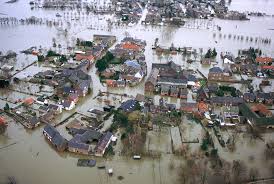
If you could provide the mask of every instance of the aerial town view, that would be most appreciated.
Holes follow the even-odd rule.
[[[101,184],[274,184],[274,0],[0,0],[0,184],[80,184],[84,183]]]

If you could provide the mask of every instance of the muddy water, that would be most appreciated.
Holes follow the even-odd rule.
[[[89,16],[83,15],[77,23],[72,21],[70,28],[65,22],[71,19],[71,17],[64,17],[59,20],[64,22],[62,29],[68,28],[68,36],[66,37],[54,27],[32,25],[0,26],[0,50],[5,51],[12,50],[19,51],[34,46],[41,46],[47,48],[52,47],[52,39],[54,38],[65,47],[74,43],[76,37],[92,40],[93,34],[113,34],[120,40],[124,37],[126,31],[130,35],[147,41],[147,47],[145,52],[148,65],[148,73],[150,73],[152,63],[160,62],[163,63],[172,60],[186,68],[200,69],[206,76],[208,71],[208,67],[201,67],[199,63],[187,64],[182,56],[157,56],[152,52],[151,47],[154,42],[155,38],[159,38],[159,43],[164,46],[168,47],[172,42],[176,46],[190,46],[197,49],[202,47],[205,51],[210,47],[215,47],[218,52],[230,51],[236,55],[239,48],[260,47],[264,53],[273,57],[274,43],[274,32],[268,29],[273,28],[274,22],[274,18],[253,18],[249,21],[244,22],[236,21],[212,20],[211,24],[222,26],[222,30],[219,32],[214,29],[194,29],[180,28],[143,26],[139,25],[131,27],[108,27],[103,16],[91,15]],[[0,182],[5,181],[7,176],[14,176],[21,183],[27,183],[31,184],[38,183],[146,183],[175,183],[175,172],[168,171],[168,163],[172,157],[178,165],[181,160],[166,153],[160,160],[145,159],[145,161],[134,161],[117,155],[112,159],[107,160],[107,166],[114,168],[115,175],[111,178],[106,175],[105,171],[100,171],[95,168],[80,168],[76,167],[78,155],[68,154],[59,154],[51,148],[42,135],[42,126],[34,131],[27,131],[19,124],[11,123],[5,135],[0,137],[0,147],[15,143],[16,144],[5,149],[0,149]],[[124,93],[135,96],[138,93],[144,94],[144,82],[133,88],[127,87],[123,89],[108,89],[101,84],[96,74],[96,69],[93,67],[90,71],[93,81],[93,93],[79,103],[76,110],[81,112],[85,112],[90,108],[104,107],[104,103],[99,103],[92,98],[100,91],[109,91],[124,94]],[[20,0],[16,3],[12,4],[3,4],[4,0],[0,0],[0,13],[3,13],[20,18],[34,16],[57,20],[55,16],[56,11],[44,11],[40,9],[31,11],[27,1]],[[255,146],[239,142],[237,146],[238,150],[235,154],[224,151],[220,151],[229,161],[236,159],[242,159],[248,162],[247,155],[258,155],[256,159],[250,166],[256,165],[259,167],[264,167],[264,162],[261,162],[261,151]],[[231,9],[239,10],[260,11],[271,14],[273,10],[273,1],[261,0],[262,1],[236,0],[232,0]],[[251,37],[266,37],[272,39],[272,43],[267,45],[231,39],[227,38],[229,34],[236,35],[242,35]],[[17,68],[23,67],[33,62],[34,58],[19,54],[16,64]],[[39,71],[35,65],[24,72],[17,74],[20,76],[32,75]],[[200,130],[195,124],[193,133],[186,133],[185,138],[194,139],[195,137],[194,133],[197,132],[197,137],[200,137]],[[179,103],[178,99],[166,98],[167,102]],[[121,181],[116,180],[118,175],[122,175],[126,178]],[[70,114],[65,112],[60,119],[60,121]],[[58,127],[62,134],[65,134],[63,126]],[[260,150],[262,150],[264,145],[260,143]],[[268,139],[273,139],[273,135],[269,135]],[[1,108],[5,102],[0,101]],[[16,93],[9,96],[20,96]],[[218,36],[221,34],[226,36],[226,38]],[[265,168],[262,172],[268,174]],[[190,20],[193,24],[195,24],[195,20]],[[217,33],[215,38],[212,33]],[[103,160],[97,159],[98,163]],[[86,29],[91,26],[93,29]],[[64,53],[66,49],[61,49]],[[216,61],[220,61],[219,57]],[[159,99],[158,95],[155,99]],[[185,131],[192,131],[188,129]]]

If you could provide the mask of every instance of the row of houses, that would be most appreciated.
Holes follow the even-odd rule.
[[[109,48],[116,42],[116,37],[111,35],[95,35],[97,34],[93,35],[93,39],[92,46],[88,47],[79,45],[77,46],[82,50],[78,51],[75,51],[75,60],[78,61],[88,61],[92,63],[96,60],[100,59],[108,49]]]
[[[255,92],[253,93],[245,93],[243,94],[243,98],[246,102],[251,103],[255,103],[255,102],[259,103],[263,103],[268,104],[270,105],[274,103],[274,93],[272,92],[268,93],[260,92]]]
[[[224,69],[222,69],[219,67],[214,67],[209,69],[208,78],[209,81],[228,81],[232,79],[232,73],[228,68]]]
[[[117,58],[121,58],[127,60],[133,60],[135,59],[139,61],[144,61],[145,59],[144,53],[146,45],[146,42],[142,40],[138,39],[135,39],[131,37],[126,37],[120,42],[122,43],[117,44],[113,50],[111,50],[111,53]]]
[[[152,64],[152,70],[145,84],[145,91],[148,92],[159,92],[161,95],[166,96],[178,97],[184,99],[188,98],[187,97],[188,93],[187,87],[195,88],[199,86],[199,83],[197,78],[190,72],[189,72],[182,70],[180,66],[171,61],[165,64]]]
[[[125,87],[126,85],[133,86],[134,86],[140,83],[146,75],[147,73],[147,66],[145,60],[144,52],[145,50],[146,42],[141,40],[132,38],[130,37],[126,37],[120,42],[122,43],[115,45],[115,49],[111,50],[111,52],[114,56],[114,57],[126,61],[123,63],[115,66],[116,70],[112,69],[107,69],[106,71],[102,72],[102,75],[106,77],[111,76],[118,72],[119,74],[118,79],[110,79],[106,80],[106,83],[108,87]]]
[[[61,152],[62,151],[68,150],[70,152],[82,154],[87,155],[93,155],[102,157],[113,139],[113,134],[110,132],[103,133],[103,134],[97,131],[90,129],[84,129],[78,130],[77,134],[70,140],[68,142],[53,126],[49,125],[46,125],[43,130],[43,134],[48,141],[53,145],[56,150]],[[98,142],[94,145],[90,144],[93,143]]]

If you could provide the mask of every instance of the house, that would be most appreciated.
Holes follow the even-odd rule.
[[[170,90],[170,96],[173,97],[177,98],[179,94],[179,89],[175,87],[171,87]]]
[[[242,64],[241,63],[240,68],[239,70],[244,74],[251,75],[255,75],[257,73],[258,67],[256,64]]]
[[[243,98],[246,102],[251,103],[255,102],[256,100],[256,95],[253,93],[244,93]]]
[[[68,86],[63,86],[60,90],[63,96],[64,94],[65,96],[71,94],[69,93],[74,93],[75,91],[72,87]]]
[[[91,53],[78,53],[77,55],[76,53],[75,59],[76,61],[80,61],[87,60],[91,62],[94,62],[95,58]]]
[[[53,121],[56,116],[57,115],[53,112],[55,111],[50,110],[46,112],[41,116],[40,117],[41,122],[46,123],[54,124],[54,122]]]
[[[183,99],[187,99],[188,91],[187,89],[180,89],[180,98]]]
[[[122,103],[120,107],[118,108],[125,112],[134,112],[132,111],[136,110],[137,101],[135,100],[129,99],[131,100],[128,100]]]
[[[173,78],[177,78],[179,73],[181,72],[181,67],[173,62],[174,61],[170,61],[170,62],[162,64],[163,63],[153,63],[152,65],[152,69],[155,68],[157,68],[159,71],[159,75],[162,77]]]
[[[144,103],[145,101],[145,96],[141,94],[138,93],[135,98],[136,101],[140,103]]]
[[[209,97],[208,93],[206,92],[205,88],[201,88],[197,90],[197,94],[196,99],[197,102],[202,101],[207,101]]]
[[[36,103],[41,104],[39,105],[43,105],[48,104],[48,99],[44,98],[46,97],[41,96],[37,98]]]
[[[85,97],[87,94],[89,90],[90,86],[91,80],[84,80],[82,81],[77,84],[76,85],[76,92],[78,96],[80,96]]]
[[[87,155],[89,155],[93,153],[92,146],[90,145],[88,145],[94,141],[100,142],[99,141],[102,135],[100,132],[90,129],[85,131],[81,134],[76,134],[68,143],[68,149],[70,152],[79,153]],[[80,133],[79,128],[77,132]]]
[[[217,97],[213,97],[210,99],[210,103],[214,105],[228,105],[237,106],[245,102],[244,101],[242,98],[238,97],[234,97],[228,96],[221,97],[215,96]]]
[[[79,96],[78,95],[74,93],[70,93],[68,97],[68,100],[71,101],[72,101],[76,104],[79,100]]]
[[[118,80],[116,81],[117,83],[117,87],[125,87],[126,86],[126,82],[122,80]]]
[[[270,65],[265,65],[261,66],[261,71],[266,72],[273,72],[274,70],[274,66],[273,65],[269,66]]]
[[[33,104],[35,100],[34,99],[30,97],[31,98],[26,98],[23,102],[23,104],[29,106]]]
[[[198,79],[196,78],[197,77],[191,74],[190,73],[187,77],[187,87],[196,87],[197,85]]]
[[[48,107],[48,109],[52,111],[56,114],[58,114],[62,113],[62,106],[53,104],[49,104]]]
[[[223,70],[219,67],[214,67],[210,69],[209,68],[208,80],[217,81],[226,81],[231,79],[232,73],[229,69],[230,68],[226,68]]]
[[[200,59],[202,60],[200,61],[202,65],[210,65],[214,60],[211,58],[202,58],[204,59]]]
[[[202,101],[198,103],[198,111],[202,113],[208,112],[209,110],[208,104],[206,104],[206,103]]]
[[[273,104],[273,98],[270,93],[258,92],[256,95],[256,100],[258,103]]]
[[[239,106],[240,111],[244,118],[246,122],[250,124],[252,126],[256,126],[260,128],[264,128],[271,129],[269,128],[273,129],[274,127],[274,118],[273,116],[269,117],[264,117],[257,113],[251,110],[249,106],[245,103],[244,103],[240,105]]]
[[[171,111],[176,110],[176,105],[174,104],[166,104],[166,107],[168,111]]]
[[[116,36],[108,35],[100,35],[94,34],[93,37],[93,41],[99,43],[106,41],[108,41],[111,45],[116,42]]]
[[[266,93],[265,96],[265,104],[272,105],[274,101],[273,96],[271,96],[271,93]]]
[[[68,151],[75,153],[81,153],[79,154],[89,155],[91,151],[91,149],[90,145],[87,144],[82,142],[81,139],[81,135],[78,134],[74,136],[68,143]]]
[[[191,103],[181,102],[181,105],[180,110],[184,111],[182,112],[191,113],[199,111],[198,110],[198,106],[196,102]]]
[[[54,127],[50,125],[47,125],[44,127],[43,134],[48,141],[59,151],[65,151],[67,148],[67,140],[61,136],[61,135]]]
[[[107,87],[117,87],[117,82],[118,81],[114,80],[107,79],[106,82]]]
[[[160,77],[158,80],[157,84],[159,85],[163,85],[175,87],[179,89],[183,88],[187,88],[187,79],[174,78],[166,77]]]
[[[86,155],[90,155],[92,150],[91,151],[91,146],[85,143],[81,142],[81,135],[78,134],[68,142],[68,151],[75,153],[78,153]]]
[[[145,83],[145,91],[148,92],[153,92],[155,89],[156,83],[157,85],[157,80],[159,72],[160,71],[156,68],[153,68],[150,75]]]
[[[271,111],[267,109],[268,108],[264,105],[262,104],[258,104],[253,106],[252,105],[251,110],[257,114],[261,117],[272,117],[273,115]]]
[[[149,105],[149,112],[153,113],[151,114],[156,114],[161,112],[162,108],[160,106],[152,105],[153,104]]]
[[[122,44],[122,48],[127,50],[140,51],[142,50],[140,46],[134,43],[130,42],[126,42]]]
[[[104,134],[100,139],[94,150],[95,156],[103,156],[105,152],[105,151],[111,142],[111,140],[113,136],[114,135],[110,132],[108,132]]]
[[[225,69],[224,67],[223,74],[223,80],[229,80],[230,79],[232,75],[232,70],[231,72],[230,68],[226,67]]]
[[[63,109],[68,110],[68,111],[73,109],[74,107],[75,109],[75,102],[74,101],[64,100],[61,104]]]
[[[267,57],[257,57],[255,61],[256,61],[257,64],[262,65],[271,65],[273,61],[273,58]]]
[[[164,96],[169,96],[170,87],[166,85],[161,85],[161,95]]]
[[[208,88],[207,86],[209,94],[212,96],[212,94],[215,94],[218,90],[219,88],[217,84],[210,84],[209,86],[208,84]]]
[[[0,116],[0,127],[2,125],[6,126],[7,125],[6,121],[4,117]]]
[[[115,70],[113,70],[108,68],[102,72],[101,73],[100,75],[106,78],[109,78],[115,75]]]
[[[214,67],[209,69],[208,80],[218,80],[216,81],[220,80],[223,80],[223,70],[219,67]]]
[[[31,116],[33,117],[28,117],[26,120],[24,124],[25,126],[26,127],[30,129],[32,129],[38,127],[40,124],[40,120],[35,116]]]
[[[238,119],[239,117],[239,107],[237,106],[223,106],[222,108],[222,112],[224,119]]]

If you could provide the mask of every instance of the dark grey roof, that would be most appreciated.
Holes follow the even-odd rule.
[[[159,75],[159,70],[157,68],[153,68],[149,77],[147,80],[147,82],[150,82],[154,85],[156,85],[157,81],[158,73]]]
[[[58,132],[54,127],[50,125],[46,125],[44,128],[44,131],[48,133],[47,134],[51,137],[54,137],[56,133],[57,135]]]
[[[164,64],[160,63],[154,63],[152,64],[152,68],[158,68],[159,70],[163,69],[167,69],[169,68],[174,70],[178,72],[179,71],[181,70],[180,66],[176,64],[172,61],[169,62]]]
[[[72,102],[68,100],[64,100],[66,101],[62,102],[63,107],[66,107],[64,108],[69,107],[70,107],[70,106]]]
[[[254,93],[244,93],[244,98],[251,99],[251,100],[255,100],[256,96]]]
[[[111,138],[113,134],[110,132],[108,132],[104,134],[101,138],[96,146],[96,148],[94,149],[99,150],[97,149],[101,150],[104,149]]]
[[[212,97],[211,99],[211,103],[223,104],[227,104],[238,105],[244,103],[243,99],[239,97],[236,97],[226,96],[224,97]]]
[[[222,73],[223,72],[221,68],[219,67],[214,67],[209,69],[209,73]]]
[[[209,92],[213,92],[213,93],[217,91],[218,89],[218,85],[209,85],[208,88]]]
[[[182,84],[186,84],[187,82],[187,80],[185,79],[181,79],[169,78],[165,77],[161,77],[158,79],[158,83],[167,83]]]
[[[67,144],[67,140],[61,136],[61,135],[54,127],[50,125],[46,125],[44,128],[44,130],[51,138],[52,143],[56,146],[57,146],[58,149],[65,148],[66,144]]]
[[[53,104],[49,104],[48,109],[56,110],[60,107],[57,105]]]
[[[88,130],[83,134],[81,136],[81,141],[85,143],[90,142],[92,142],[94,140],[99,140],[102,135],[100,132],[93,130]]]
[[[135,110],[136,102],[138,101],[134,100],[130,99],[130,100],[125,101],[127,102],[123,102],[119,108],[126,112],[131,112]]]
[[[188,75],[187,79],[188,81],[192,81],[196,82],[197,80],[196,76],[192,75]]]
[[[256,95],[257,98],[267,99],[271,99],[271,97],[270,93],[268,93],[258,92]]]
[[[79,128],[81,129],[77,128],[69,128],[69,133],[73,135],[74,136],[78,134],[81,135],[79,134],[84,134],[87,130],[87,128]]]
[[[28,120],[30,124],[34,126],[40,122],[38,118],[35,116],[32,117],[28,119]]]
[[[89,149],[89,145],[78,140],[82,139],[81,138],[81,135],[76,135],[75,137],[71,139],[68,143],[68,147],[73,148],[79,149],[86,150],[88,151]]]

